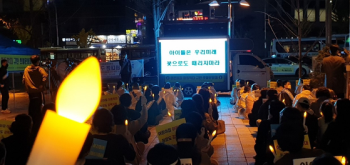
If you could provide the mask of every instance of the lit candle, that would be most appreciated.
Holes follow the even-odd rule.
[[[304,112],[303,125],[305,126],[306,119],[307,113],[308,112]]]
[[[209,140],[207,145],[210,145],[211,141],[212,141],[216,134],[216,130],[215,129],[212,133],[212,135]]]
[[[209,102],[212,103],[212,99],[210,99]]]
[[[147,86],[145,86],[144,89],[145,92],[147,90]]]
[[[282,102],[285,104],[285,100],[284,98]]]
[[[323,118],[323,113],[321,111],[320,113]]]
[[[125,124],[126,132],[128,131],[128,120],[125,120]]]
[[[217,94],[215,94],[215,97],[217,97]]]
[[[152,94],[153,99],[154,101],[154,94]]]
[[[174,120],[172,117],[172,116],[170,112],[168,112],[168,116],[172,119],[173,122]]]
[[[346,165],[346,158],[347,157],[343,156],[341,161],[342,165]]]
[[[62,83],[58,89],[56,105],[57,113],[48,110],[44,118],[31,152],[27,165],[49,164],[52,165],[71,165],[75,164],[77,159],[91,126],[85,123],[86,120],[90,118],[97,108],[101,98],[101,75],[99,61],[94,57],[89,57],[84,61],[69,74]]]
[[[276,154],[273,147],[270,145],[269,144],[269,148],[273,155],[276,156]]]
[[[210,87],[207,88],[210,90]]]

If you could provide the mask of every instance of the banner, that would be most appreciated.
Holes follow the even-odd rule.
[[[102,95],[101,98],[100,104],[99,106],[107,109],[110,110],[116,105],[119,105],[120,104],[119,99],[119,95],[117,94],[110,94],[108,95]]]
[[[165,125],[160,125],[156,126],[156,130],[158,138],[160,143],[164,143],[170,145],[175,145],[177,144],[176,137],[176,130],[179,125],[186,123],[185,119],[179,119],[181,120],[176,120],[170,123],[164,124]]]
[[[225,78],[225,76],[223,75],[166,75],[165,77],[165,81],[168,82],[202,82],[224,82]]]
[[[0,58],[1,60],[6,59],[8,62],[8,71],[11,72],[23,72],[25,68],[29,65],[31,65],[30,57],[32,56],[28,55],[8,55],[0,54]]]
[[[312,165],[312,163],[316,157],[311,157],[307,158],[303,158],[297,159],[293,159],[293,165]],[[339,162],[341,162],[342,156],[334,156],[338,161],[339,159]]]
[[[10,136],[11,134],[12,136],[12,132],[10,132],[9,128],[11,125],[13,121],[4,120],[0,120],[0,139],[2,139]]]
[[[101,71],[101,75],[102,79],[119,79],[120,77],[121,66],[119,65],[119,61],[115,61],[117,62],[101,62],[100,65]],[[132,77],[143,77],[144,75],[144,60],[142,59],[140,60],[130,60],[132,69]]]

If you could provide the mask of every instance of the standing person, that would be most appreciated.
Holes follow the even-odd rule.
[[[23,83],[24,83],[28,93],[29,97],[29,106],[28,113],[32,118],[33,122],[33,126],[36,127],[36,124],[40,124],[40,122],[42,118],[41,110],[42,104],[42,97],[43,97],[42,93],[44,89],[48,75],[45,71],[44,69],[39,66],[40,58],[38,55],[32,55],[30,59],[32,63],[32,65],[26,67],[24,71],[23,78]]]
[[[121,69],[120,73],[121,79],[127,86],[126,88],[129,90],[129,86],[131,85],[131,81],[132,69],[131,63],[129,59],[127,57],[127,52],[124,50],[122,50],[120,54],[120,58],[119,62]]]
[[[8,63],[6,59],[2,59],[4,60],[1,60],[0,77],[0,82],[1,86],[0,86],[2,98],[2,108],[1,112],[4,113],[10,113],[12,112],[8,110],[9,91],[8,89],[9,89],[8,73],[7,69],[8,67]]]
[[[331,52],[331,56],[327,57],[323,59],[322,64],[321,70],[326,74],[325,80],[325,84],[327,88],[333,89],[338,98],[344,98],[345,84],[346,80],[345,79],[344,73],[346,72],[345,61],[342,57],[338,56],[340,55],[339,46],[337,45],[332,45],[330,48]]]

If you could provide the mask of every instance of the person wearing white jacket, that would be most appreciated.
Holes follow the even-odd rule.
[[[250,90],[248,86],[245,86],[243,87],[244,89],[243,93],[240,94],[238,102],[238,109],[239,117],[240,119],[244,119],[248,117],[246,115],[245,117],[245,112],[247,107],[246,106],[246,100],[249,94]]]
[[[164,100],[166,104],[166,108],[169,110],[167,111],[173,113],[175,108],[176,106],[177,108],[177,105],[176,98],[172,89],[171,90],[171,85],[170,83],[166,83],[164,87],[164,90],[160,92],[164,93],[162,95]]]
[[[140,97],[145,97],[142,92],[140,88],[139,90],[139,84],[137,83],[133,83],[132,87],[132,91],[130,92],[129,93],[132,99],[131,105],[130,105],[129,109],[135,110],[137,102],[142,98]]]
[[[247,117],[251,112],[253,108],[254,102],[258,100],[260,96],[260,86],[256,83],[251,86],[251,91],[248,95],[246,99],[246,107],[245,116]]]
[[[311,89],[309,85],[303,85],[303,89],[301,93],[295,96],[294,101],[293,99],[293,104],[294,108],[296,106],[295,104],[299,99],[304,97],[308,99],[312,102],[316,100],[316,98],[310,90]]]

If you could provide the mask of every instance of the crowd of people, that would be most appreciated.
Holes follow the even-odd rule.
[[[249,88],[248,84],[243,80],[236,80],[236,86],[231,93],[231,103],[234,104],[234,108],[241,119],[248,119],[250,126],[258,127],[256,142],[254,148],[256,153],[255,160],[256,165],[270,164],[283,165],[293,164],[293,159],[315,157],[321,156],[317,160],[318,164],[323,164],[319,159],[331,159],[329,155],[338,156],[345,156],[350,159],[350,143],[348,139],[348,134],[350,130],[350,122],[347,118],[350,114],[349,108],[350,102],[348,99],[338,98],[334,91],[325,87],[313,88],[313,81],[308,84],[303,85],[303,81],[300,79],[295,91],[291,89],[291,83],[287,81],[277,80],[277,88],[260,88],[258,84],[252,84]],[[283,156],[276,156],[275,150],[281,150]],[[271,145],[274,150],[270,150]]]

